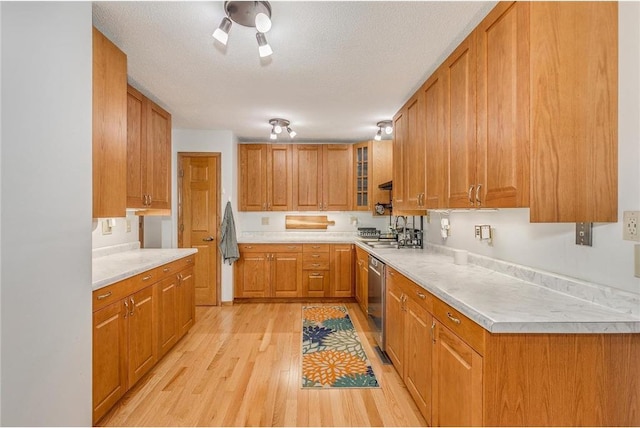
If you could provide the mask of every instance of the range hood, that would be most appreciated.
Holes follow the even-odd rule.
[[[388,181],[388,182],[383,183],[378,186],[379,189],[388,190],[392,190],[392,181]]]

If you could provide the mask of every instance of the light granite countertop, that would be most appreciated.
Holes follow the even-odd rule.
[[[162,265],[196,253],[196,249],[185,248],[173,249],[156,249],[124,248],[119,251],[112,252],[104,251],[98,252],[94,249],[94,256],[92,266],[92,284],[93,290],[98,289]]]
[[[487,263],[486,258],[469,256],[469,263],[465,265],[453,264],[453,257],[439,249],[431,247],[422,250],[406,249],[373,249],[359,241],[355,243],[362,248],[456,309],[492,333],[640,333],[640,296],[622,292],[618,293],[604,287],[580,298],[557,289],[572,288],[564,283],[572,280],[538,272],[525,267],[488,259],[491,266],[508,271],[510,275],[470,262]],[[519,275],[537,280],[540,284],[515,277]],[[581,288],[588,289],[594,285],[586,283]]]
[[[257,244],[280,243],[353,243],[357,238],[357,232],[336,232],[295,230],[297,231],[271,232],[244,232],[240,234],[237,239],[239,243],[253,243]]]

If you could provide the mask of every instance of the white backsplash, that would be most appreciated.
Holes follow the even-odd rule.
[[[131,211],[127,211],[127,217],[115,218],[115,225],[112,229],[112,233],[107,235],[103,235],[102,230],[102,222],[108,219],[93,219],[92,228],[92,247],[93,249],[113,246],[121,244],[133,243],[138,242],[139,233],[138,228],[138,217]],[[127,232],[127,221],[130,221],[131,227],[130,232]]]
[[[349,212],[330,212],[324,211],[312,212],[306,211],[304,212],[234,212],[236,227],[238,233],[247,232],[277,232],[286,231],[285,224],[285,215],[326,215],[328,220],[335,221],[335,225],[327,227],[326,232],[357,232],[358,227],[375,227],[383,231],[387,231],[389,224],[389,216],[375,217],[368,212],[361,212],[357,211]],[[268,224],[263,224],[263,219],[267,219]],[[319,234],[324,231],[318,231]]]

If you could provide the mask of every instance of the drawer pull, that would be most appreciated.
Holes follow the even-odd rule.
[[[146,281],[152,278],[152,275],[148,275],[144,277],[141,279],[144,281]]]
[[[416,293],[419,298],[424,300],[425,298],[426,300],[426,296],[425,294],[420,292],[416,292]]]
[[[321,256],[318,254],[312,254],[311,257],[315,258],[319,258]]]
[[[455,317],[449,312],[447,312],[447,317],[452,321],[457,324],[459,324],[461,323],[460,319]]]
[[[97,296],[97,300],[101,300],[106,298],[112,295],[112,292],[110,291],[106,293],[101,295]]]
[[[192,263],[192,259],[188,259],[187,258],[186,263]]]
[[[313,249],[318,249],[321,247],[317,245],[314,245],[310,247]]]
[[[165,273],[170,271],[170,268],[166,267],[168,268],[164,268],[163,271]]]
[[[243,248],[249,249],[252,249],[254,247],[252,246],[248,245]]]
[[[296,246],[288,246],[286,247],[290,250],[293,250],[297,248]]]
[[[320,265],[319,263],[313,263],[312,266],[317,267],[321,266]]]
[[[312,279],[322,279],[323,277],[319,275],[310,275],[309,278]]]
[[[389,275],[391,276],[395,276],[395,273],[391,271],[389,271]]]

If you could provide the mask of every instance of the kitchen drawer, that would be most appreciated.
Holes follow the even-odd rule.
[[[183,258],[170,263],[161,267],[161,271],[165,275],[165,279],[169,275],[177,273],[187,268],[194,266],[195,262],[196,254],[191,255]]]
[[[93,291],[92,295],[93,309],[94,312],[110,305],[134,293],[136,289],[136,285],[137,281],[134,276],[130,278],[126,279]]]
[[[239,248],[240,252],[279,253],[287,253],[302,252],[302,244],[239,244]]]
[[[387,266],[386,269],[386,275],[392,279],[395,284],[410,298],[416,302],[421,307],[429,312],[433,312],[433,308],[435,297],[414,282],[391,267]]]
[[[319,252],[310,253],[304,252],[303,255],[303,261],[306,262],[327,262],[327,264],[330,260],[330,254],[328,253],[317,253]]]
[[[303,270],[329,270],[330,266],[330,264],[329,260],[313,260],[307,261],[303,260]]]
[[[477,351],[480,355],[484,355],[485,345],[485,340],[488,333],[485,329],[450,306],[438,299],[434,299],[434,308],[433,315],[445,326],[453,332],[465,342]]]
[[[320,244],[314,243],[312,244],[303,244],[303,252],[306,253],[318,253],[320,252],[325,253],[329,253],[330,251],[330,244]]]

